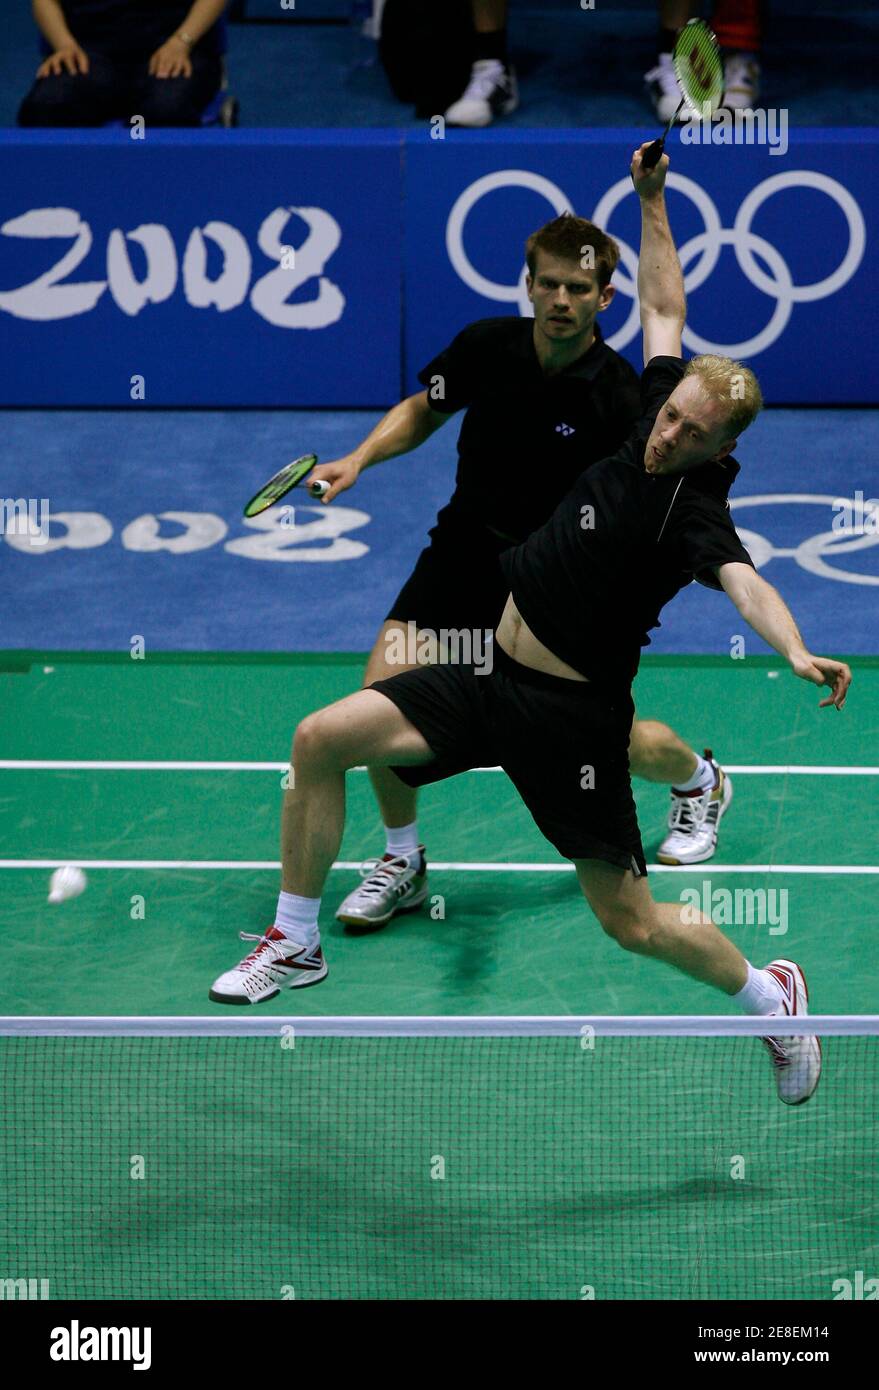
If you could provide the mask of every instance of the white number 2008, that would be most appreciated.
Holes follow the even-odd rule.
[[[281,328],[322,328],[340,320],[346,303],[340,288],[322,273],[341,240],[340,224],[324,209],[313,207],[277,207],[262,221],[257,234],[258,249],[277,264],[251,284],[252,254],[243,232],[226,222],[211,221],[190,231],[182,259],[182,284],[185,301],[193,308],[213,307],[221,313],[238,307],[249,297],[251,308],[268,323]],[[169,229],[160,223],[144,223],[129,231],[114,228],[107,239],[106,280],[60,283],[83,263],[93,245],[92,229],[73,208],[35,208],[0,225],[0,235],[36,239],[72,239],[72,246],[48,269],[25,285],[0,293],[0,309],[17,318],[43,322],[63,319],[90,312],[107,289],[120,311],[134,317],[149,304],[159,304],[171,298],[178,283],[178,254]],[[303,220],[309,229],[305,241],[295,251],[281,238],[292,214]],[[319,282],[315,299],[289,304],[290,296],[312,278]],[[139,247],[147,269],[143,278],[136,277],[129,253],[129,243]],[[208,241],[214,244],[223,259],[217,276],[208,277]]]

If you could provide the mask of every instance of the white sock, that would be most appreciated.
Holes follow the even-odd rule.
[[[319,941],[318,916],[321,902],[321,898],[308,898],[281,891],[279,897],[274,926],[288,939],[308,948],[316,947]]]
[[[402,856],[413,857],[419,848],[418,826],[416,820],[410,824],[402,827],[391,827],[385,826],[386,840],[386,853],[396,856]]]
[[[686,793],[703,793],[713,787],[715,782],[715,771],[710,762],[697,754],[697,767],[691,777],[685,781],[675,786],[674,791]]]
[[[783,1001],[781,988],[774,976],[764,969],[755,969],[746,961],[748,973],[747,982],[741,991],[733,996],[733,1001],[739,1005],[745,1013],[753,1015],[773,1015],[780,1007]]]

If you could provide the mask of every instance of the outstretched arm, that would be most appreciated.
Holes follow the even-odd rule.
[[[428,392],[424,390],[404,399],[387,412],[363,441],[350,453],[339,459],[317,466],[308,477],[308,481],[322,480],[330,482],[331,487],[322,500],[326,503],[331,502],[340,492],[353,486],[363,469],[414,450],[450,418],[450,413],[437,412],[428,404]]]
[[[656,355],[680,356],[682,332],[686,316],[686,303],[682,273],[668,219],[664,196],[664,185],[669,162],[668,155],[663,155],[654,170],[646,173],[642,167],[642,157],[651,142],[647,142],[632,154],[631,174],[641,205],[642,230],[638,270],[638,286],[645,366]]]
[[[777,591],[746,563],[733,562],[718,566],[717,575],[725,591],[749,626],[787,660],[796,675],[817,685],[829,685],[833,693],[820,701],[820,706],[834,705],[841,710],[852,678],[851,670],[845,663],[811,655],[806,648],[792,614]]]

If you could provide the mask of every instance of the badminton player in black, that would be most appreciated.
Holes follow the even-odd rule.
[[[431,530],[429,543],[390,609],[369,658],[364,685],[396,674],[419,661],[442,659],[443,635],[495,631],[509,587],[498,561],[501,553],[541,527],[584,468],[616,452],[639,417],[638,377],[633,368],[603,341],[597,319],[614,297],[612,278],[620,254],[616,243],[591,222],[564,214],[534,233],[527,242],[528,290],[535,318],[505,317],[474,322],[419,373],[424,390],[395,406],[352,454],[317,467],[309,477],[331,483],[327,503],[356,482],[363,468],[413,450],[462,408],[456,489]],[[719,822],[732,796],[731,783],[708,749],[701,757],[662,722],[635,719],[628,754],[633,775],[672,786],[668,833],[657,854],[661,863],[695,863],[709,859],[715,851]],[[415,909],[428,897],[427,866],[416,818],[416,790],[384,766],[369,771],[385,825],[384,856],[365,865],[366,878],[340,905],[336,915],[353,930],[376,930],[397,912]]]
[[[625,949],[667,963],[725,994],[747,1013],[777,1017],[807,1013],[806,981],[797,963],[779,959],[757,970],[705,915],[652,900],[631,789],[628,748],[633,712],[631,688],[642,647],[663,606],[693,578],[725,591],[745,621],[786,660],[797,676],[832,690],[820,703],[842,708],[852,675],[845,663],[810,655],[780,594],[756,573],[730,519],[726,496],[737,471],[730,452],[763,404],[754,374],[739,364],[717,357],[680,358],[685,305],[681,271],[666,215],[663,190],[668,157],[649,174],[640,167],[645,144],[633,155],[632,174],[643,208],[639,288],[645,367],[641,377],[641,416],[622,449],[583,472],[542,528],[501,557],[509,591],[497,630],[492,671],[454,662],[424,666],[383,680],[304,719],[296,732],[292,757],[296,785],[285,796],[282,830],[283,877],[276,922],[241,963],[214,982],[211,999],[232,1004],[258,1003],[285,988],[315,984],[327,975],[317,924],[323,884],[339,849],[344,822],[345,771],[355,765],[390,766],[414,786],[436,781],[491,762],[504,767],[544,835],[574,864],[582,892],[605,931]],[[777,1030],[767,1041],[782,1101],[799,1105],[812,1095],[821,1073],[820,1045],[815,1037],[792,1038]]]

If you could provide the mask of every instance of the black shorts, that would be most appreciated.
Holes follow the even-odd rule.
[[[643,876],[647,873],[629,774],[628,748],[634,708],[629,690],[609,694],[594,683],[576,681],[539,673],[514,662],[495,642],[490,673],[481,675],[473,664],[442,664],[410,670],[370,685],[390,699],[423,736],[436,756],[429,764],[393,768],[401,780],[414,787],[439,781],[475,767],[500,765],[516,787],[539,829],[564,858],[596,858]]]
[[[500,567],[499,556],[509,543],[496,538],[484,528],[461,528],[436,534],[430,545],[423,550],[412,573],[405,583],[388,611],[385,621],[415,622],[419,627],[433,630],[469,628],[494,630],[500,620],[509,590],[509,584]]]

